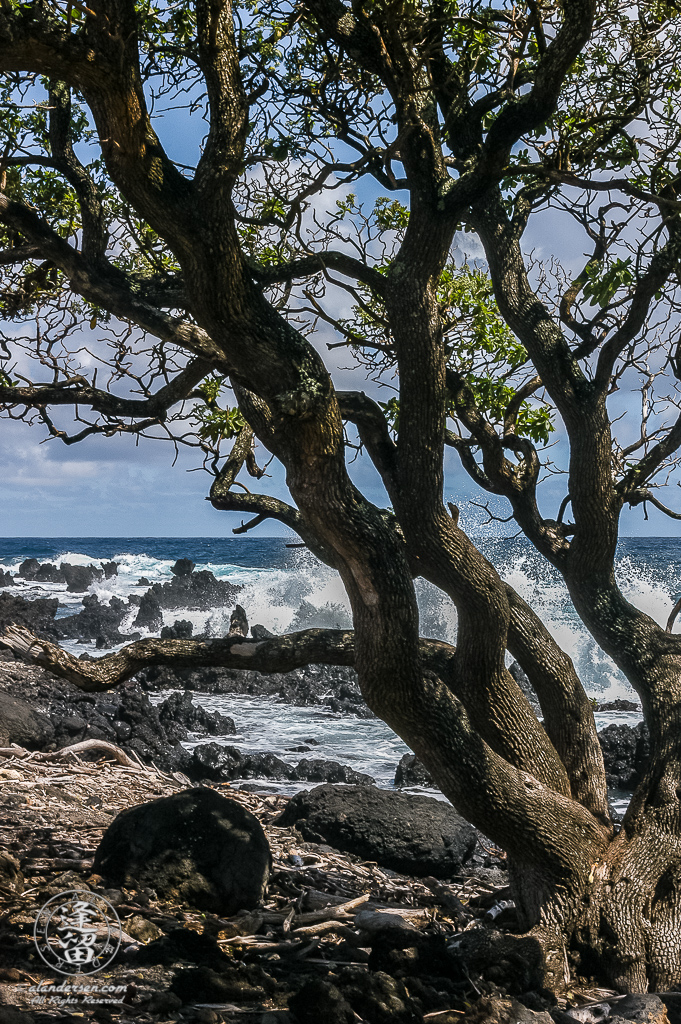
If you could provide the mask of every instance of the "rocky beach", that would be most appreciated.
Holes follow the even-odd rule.
[[[322,725],[346,720],[370,728],[378,724],[364,703],[352,669],[313,665],[284,674],[213,668],[148,668],[114,690],[90,694],[6,648],[0,654],[0,1024],[51,1024],[58,1021],[172,1021],[324,1024],[480,1021],[566,1024],[628,1020],[681,1022],[681,994],[622,998],[581,977],[558,1003],[538,982],[530,949],[523,947],[510,893],[505,854],[452,811],[413,754],[394,755],[389,773],[359,771],[352,756],[327,757]],[[264,624],[248,623],[242,588],[178,558],[164,583],[141,578],[130,596],[102,598],[93,589],[118,575],[115,561],[76,567],[29,559],[0,580],[0,636],[12,622],[43,638],[68,644],[86,659],[143,635],[196,636],[192,612],[222,609],[233,628],[262,639],[272,633]],[[117,910],[124,932],[119,953],[102,977],[120,993],[104,1007],[79,1000],[77,1008],[36,1000],[36,988],[55,979],[36,954],[32,933],[37,911],[48,898],[71,888],[101,892]],[[646,762],[648,741],[635,703],[621,700],[597,706],[597,713],[616,718],[599,732],[613,801],[626,802]],[[275,708],[311,711],[297,734],[289,731],[274,749],[253,749],[238,717],[244,701],[267,701]],[[216,814],[226,846],[214,849]],[[236,834],[247,837],[247,847],[228,846]],[[41,584],[59,588],[56,596],[42,597]],[[69,596],[68,615],[60,605],[61,593]],[[248,878],[235,871],[235,864],[248,865]],[[534,698],[517,665],[515,676]]]

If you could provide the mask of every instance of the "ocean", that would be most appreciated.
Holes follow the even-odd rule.
[[[0,539],[0,567],[15,573],[24,558],[36,558],[42,562],[85,564],[116,560],[119,574],[90,588],[102,602],[140,592],[136,582],[143,576],[152,583],[170,580],[170,568],[178,558],[190,558],[198,567],[244,587],[239,597],[251,625],[259,623],[276,633],[316,626],[341,627],[351,626],[348,603],[338,576],[304,548],[289,546],[296,538],[10,538]],[[196,701],[234,717],[239,734],[226,740],[246,751],[273,751],[293,764],[297,759],[288,749],[314,736],[318,743],[314,756],[332,758],[373,776],[382,785],[391,785],[397,761],[408,748],[384,724],[376,720],[337,715],[318,707],[291,707],[284,702],[260,697],[195,695]],[[577,618],[559,574],[541,558],[524,538],[484,538],[476,538],[479,546],[501,574],[538,613],[561,646],[571,655],[588,694],[603,702],[618,698],[637,699],[619,670],[600,649]],[[627,598],[663,625],[681,588],[681,540],[670,538],[622,538],[617,552],[618,579]],[[417,580],[422,635],[456,641],[456,615],[450,601],[432,586]],[[60,584],[29,584],[7,589],[28,598],[59,596],[59,616],[78,612],[83,595],[67,594]],[[193,620],[195,633],[206,630],[216,636],[227,633],[230,609],[214,609],[207,612],[165,612],[167,623],[183,617]],[[598,728],[614,722],[636,723],[641,717],[635,712],[597,713]],[[78,655],[89,647],[65,641],[64,645]],[[124,622],[122,632],[132,625]]]

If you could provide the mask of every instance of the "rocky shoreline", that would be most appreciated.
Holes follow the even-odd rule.
[[[0,757],[0,1024],[236,1024],[245,1018],[260,1024],[459,1024],[575,1024],[591,1020],[619,1024],[626,1020],[680,1024],[681,994],[622,997],[610,990],[595,989],[589,979],[574,979],[569,998],[555,998],[541,989],[530,958],[524,958],[501,852],[486,848],[463,822],[460,848],[442,880],[405,873],[385,865],[386,853],[366,860],[356,853],[341,853],[316,832],[339,817],[332,806],[346,787],[323,786],[298,798],[237,792],[224,785],[192,788],[189,780],[152,769],[102,761],[87,765],[72,755],[39,755],[17,750],[13,756]],[[32,937],[38,908],[49,898],[73,888],[102,894],[115,908],[122,925],[121,949],[99,978],[114,994],[105,1006],[86,993],[65,1006],[49,989],[56,976],[39,960]],[[192,840],[202,829],[200,806],[239,823],[240,842],[255,840],[247,883],[242,875],[237,895],[212,897],[208,910],[194,882],[210,875],[210,850]],[[197,807],[188,833],[178,817],[173,826],[173,849],[182,860],[168,861],[160,825],[173,807]],[[365,818],[346,806],[347,817],[360,831],[375,815],[373,805],[365,805]],[[507,954],[484,964],[480,958],[480,937]],[[209,825],[210,842],[215,844],[215,825]],[[509,957],[508,951],[517,940],[519,949]]]
[[[336,761],[316,757],[314,736],[292,749],[307,756],[292,766],[274,752],[247,753],[229,742],[239,727],[232,717],[202,708],[192,694],[260,696],[369,719],[353,670],[312,666],[279,676],[225,669],[179,670],[152,667],[113,691],[89,694],[0,648],[0,960],[0,1024],[54,1024],[64,1013],[34,1006],[26,997],[24,981],[44,976],[28,937],[39,900],[73,886],[107,893],[121,913],[127,944],[109,976],[125,987],[125,999],[106,1009],[81,1006],[67,1024],[82,1024],[83,1017],[107,1024],[115,1022],[218,1024],[251,1018],[261,1024],[408,1024],[470,1022],[497,1024],[570,1024],[588,1019],[544,992],[522,954],[500,955],[519,928],[508,886],[505,855],[459,817],[447,803],[428,797],[376,788],[371,777]],[[115,879],[99,841],[120,811],[172,796],[185,800],[198,793],[213,793],[245,807],[264,830],[272,859],[263,899],[235,913],[208,911],[192,887],[163,890],[164,869],[153,867],[142,877],[134,865]],[[57,620],[57,600],[0,594],[0,630],[12,619],[49,638],[94,639],[100,646],[133,638],[119,629],[134,608],[138,626],[171,636],[191,636],[192,624],[181,618],[163,627],[157,609],[188,607],[171,602],[211,591],[213,584],[179,561],[172,581],[107,605],[86,594],[82,612]],[[611,788],[631,790],[645,767],[647,742],[644,726],[610,725],[599,734]],[[641,1011],[577,978],[578,1005],[612,1000],[598,1021],[639,1020]],[[405,754],[395,768],[398,789],[431,788],[434,784],[413,754]],[[306,785],[294,798],[233,790],[230,784],[248,780]],[[680,1002],[652,997],[643,1009],[656,1024],[681,1024]],[[96,744],[113,744],[124,764],[108,764]],[[480,937],[498,953],[480,960]],[[148,819],[138,825],[138,836],[149,838],[153,829]],[[82,743],[96,745],[73,754],[59,752]],[[223,591],[225,606],[233,605],[237,594]],[[602,710],[633,711],[629,704]],[[513,674],[528,688],[517,665]],[[190,750],[183,743],[203,739]]]

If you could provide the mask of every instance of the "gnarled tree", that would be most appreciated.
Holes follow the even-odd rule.
[[[214,475],[213,506],[281,520],[341,575],[352,606],[354,632],[312,631],[273,641],[144,641],[98,661],[80,663],[47,644],[32,647],[35,656],[87,688],[110,688],[150,661],[258,665],[264,672],[313,660],[355,665],[366,701],[414,750],[458,810],[508,851],[516,904],[549,988],[564,984],[569,954],[582,955],[582,968],[626,991],[681,985],[681,641],[623,599],[613,569],[621,509],[649,501],[665,509],[653,488],[673,472],[681,431],[674,400],[681,359],[675,339],[681,234],[678,32],[673,4],[644,0],[634,7],[614,0],[533,0],[511,5],[427,0],[280,0],[181,0],[172,6],[132,0],[3,0],[0,10],[0,67],[4,74],[0,212],[7,334],[0,400],[8,416],[39,420],[67,444],[94,433],[160,430],[204,448]],[[651,762],[618,831],[612,824],[592,709],[571,661],[536,615],[472,543],[443,499],[444,453],[449,444],[480,487],[509,501],[517,525],[564,578],[579,616],[639,694],[651,737]],[[361,391],[338,392],[315,344],[319,322],[329,322],[348,356],[397,384],[398,397],[383,407]],[[575,274],[531,261],[524,240],[529,224],[561,215],[580,225],[589,252]],[[561,420],[570,446],[568,494],[552,519],[541,512],[536,491],[552,417]],[[443,590],[458,611],[457,647],[420,639],[414,580],[418,575]],[[151,115],[167,99],[186,104],[188,125],[207,122],[194,167],[174,163]],[[254,439],[285,466],[292,503],[234,488],[244,464],[255,476]],[[390,509],[373,506],[352,484],[346,464],[346,435],[351,428],[381,475]],[[643,415],[627,445],[614,437],[608,405],[619,384],[643,374]],[[455,233],[465,227],[483,245],[491,286],[479,266],[456,264],[451,254]],[[505,666],[508,651],[527,673],[542,705],[542,724]],[[77,354],[85,339],[110,372],[103,388]],[[220,410],[219,383],[231,385],[240,411]],[[65,428],[63,408],[77,410],[78,433]],[[219,440],[238,435],[228,459],[219,457]],[[337,315],[339,288],[347,315]]]

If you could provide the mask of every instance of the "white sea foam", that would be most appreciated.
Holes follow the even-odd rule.
[[[266,566],[246,567],[227,562],[209,561],[195,565],[197,570],[208,570],[218,578],[243,586],[238,601],[245,607],[250,624],[260,623],[274,633],[317,626],[343,628],[352,625],[349,603],[339,576],[304,549],[291,554],[286,568]],[[502,539],[488,538],[480,543],[501,574],[537,612],[558,643],[572,658],[588,692],[602,699],[635,698],[623,675],[599,647],[577,617],[560,576],[531,547]],[[626,598],[663,625],[671,608],[673,593],[681,587],[675,563],[659,564],[653,560],[626,555],[617,560],[618,577]],[[118,576],[96,582],[88,590],[104,603],[144,592],[137,584],[141,576],[153,583],[169,582],[174,560],[126,551],[123,545],[108,556],[118,564]],[[456,610],[444,593],[420,579],[416,583],[422,634],[456,642]],[[195,632],[207,630],[214,635],[224,635],[229,628],[230,609],[214,609],[208,612],[180,610],[164,613],[164,622],[170,624],[180,617],[193,622]],[[31,598],[58,596],[60,603],[59,616],[76,613],[81,607],[82,594],[69,594],[63,585],[19,583],[9,591]],[[99,560],[74,549],[42,562],[68,562],[77,565],[99,564]],[[23,558],[7,557],[1,561],[11,573],[16,573]],[[132,608],[121,627],[122,632],[132,631],[136,610]],[[81,643],[66,645],[80,654],[84,648]]]

